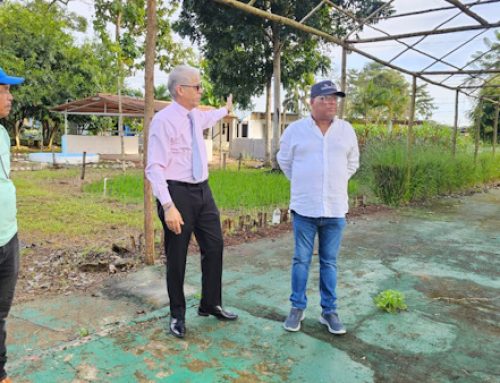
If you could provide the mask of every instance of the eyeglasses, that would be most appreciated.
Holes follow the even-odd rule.
[[[200,84],[196,85],[180,84],[180,86],[186,87],[190,87],[195,89],[195,90],[199,92],[199,91],[203,91],[203,86]]]
[[[332,102],[337,101],[337,96],[335,95],[328,95],[324,96],[318,96],[317,99],[321,102]]]

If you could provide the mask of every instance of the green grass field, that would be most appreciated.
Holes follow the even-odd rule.
[[[220,209],[227,210],[242,210],[260,208],[286,207],[289,200],[289,183],[283,174],[260,169],[242,169],[241,171],[233,170],[214,170],[210,172],[209,182],[216,201]],[[123,201],[140,203],[143,199],[143,180],[142,173],[135,172],[131,174],[120,175],[107,181],[107,196]],[[94,194],[103,194],[104,180],[100,180],[86,186],[84,191]]]

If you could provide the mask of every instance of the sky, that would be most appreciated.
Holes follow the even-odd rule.
[[[449,51],[454,49],[469,39],[471,41],[445,58],[451,64],[461,67],[471,60],[472,55],[478,51],[487,50],[483,38],[495,41],[494,29],[484,32],[480,30],[450,34],[433,35],[427,37],[416,47],[436,57],[441,58]],[[439,11],[429,14],[390,19],[380,22],[374,26],[392,34],[399,34],[434,29],[446,20],[456,15],[458,15],[441,27],[448,28],[465,25],[474,25],[478,23],[465,14],[460,14],[457,9]],[[455,92],[441,87],[429,84],[427,88],[429,92],[434,98],[435,104],[438,109],[433,113],[432,119],[441,123],[452,125],[454,120]],[[394,41],[386,41],[378,43],[357,44],[356,47],[387,61],[394,57],[406,47]],[[451,4],[443,0],[425,0],[418,2],[411,0],[395,0],[393,4],[397,13],[407,12],[448,6]],[[428,66],[433,60],[411,51],[403,54],[392,62],[396,65],[411,70],[421,70]],[[92,34],[93,0],[71,0],[68,4],[68,9],[89,19],[89,28],[86,35],[76,36],[81,41]],[[494,22],[500,20],[500,7],[496,4],[484,4],[472,7],[472,10],[490,22]],[[461,94],[459,98],[459,126],[470,125],[468,114],[474,103],[474,99]],[[327,50],[333,62],[332,73],[336,82],[340,77],[341,48],[329,43]],[[350,53],[347,59],[347,69],[354,69],[359,70],[372,61],[356,53]],[[141,70],[125,80],[129,87],[144,89],[144,74]],[[381,36],[382,34],[366,26],[358,35],[362,38]],[[167,73],[155,70],[155,85],[165,84],[168,77]],[[265,109],[264,97],[254,98],[255,111],[261,111]],[[455,76],[445,83],[451,86],[460,84],[466,78],[462,76]],[[437,63],[428,70],[447,70],[452,69],[445,64]],[[418,38],[403,39],[408,45],[416,42]],[[446,76],[433,76],[432,79],[440,81]],[[424,82],[417,80],[418,86]],[[410,83],[411,78],[405,75]],[[323,80],[321,76],[316,80]]]

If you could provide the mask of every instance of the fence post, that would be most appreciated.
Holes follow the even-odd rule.
[[[492,152],[493,156],[495,156],[496,146],[498,138],[498,131],[499,111],[499,107],[498,100],[495,106],[495,112],[493,128],[492,147]]]
[[[81,180],[83,181],[85,177],[86,160],[86,151],[83,152],[82,167]]]
[[[459,91],[457,88],[456,92],[455,101],[455,107],[454,126],[452,140],[452,156],[455,157],[456,153],[457,136],[458,132],[458,109],[459,95]]]
[[[479,101],[478,113],[477,120],[475,126],[475,138],[474,159],[474,164],[478,163],[477,162],[478,152],[479,148],[480,132],[481,121],[482,113],[483,101],[481,98]]]
[[[410,197],[411,175],[412,160],[413,128],[415,111],[416,93],[416,76],[413,76],[412,89],[412,96],[411,100],[409,121],[408,125],[407,140],[407,153],[408,159],[407,164],[408,162],[407,173],[407,189],[406,191],[408,200]]]

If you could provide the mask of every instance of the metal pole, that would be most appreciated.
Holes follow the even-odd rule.
[[[456,148],[458,129],[458,111],[459,93],[458,89],[456,90],[455,105],[454,126],[452,140],[452,154],[454,158],[456,154]]]

